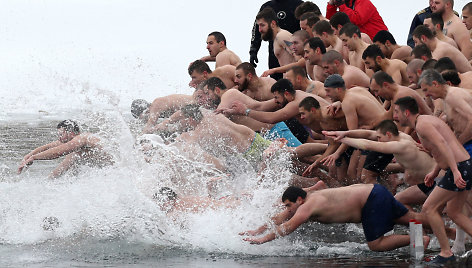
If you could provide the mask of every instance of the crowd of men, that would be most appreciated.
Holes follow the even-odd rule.
[[[223,159],[229,155],[241,155],[256,168],[263,168],[263,161],[277,150],[290,151],[294,165],[290,186],[281,197],[286,209],[272,218],[276,228],[262,237],[253,237],[267,231],[269,223],[255,230],[242,232],[246,240],[257,245],[290,233],[303,223],[312,220],[325,223],[342,222],[362,223],[369,248],[378,251],[392,250],[409,244],[408,235],[385,235],[396,223],[407,224],[410,219],[420,220],[437,237],[441,250],[432,261],[440,265],[454,261],[454,254],[463,253],[466,234],[472,235],[472,223],[468,199],[472,183],[472,166],[470,158],[472,151],[472,56],[471,30],[472,26],[472,2],[463,7],[461,17],[454,9],[454,0],[430,0],[428,7],[418,13],[413,20],[407,45],[399,45],[370,0],[330,0],[324,16],[314,2],[290,1],[270,1],[263,5],[256,17],[248,62],[242,62],[240,57],[228,48],[225,36],[216,30],[207,36],[208,55],[189,63],[188,72],[191,78],[189,86],[195,89],[192,95],[177,94],[157,98],[151,103],[139,99],[132,103],[132,115],[144,121],[143,134],[178,133],[174,143],[189,157],[209,164],[222,171],[226,169]],[[262,40],[269,42],[269,69],[260,76],[256,74],[257,53]],[[457,225],[455,232],[444,225],[443,213]],[[160,193],[174,200],[177,194],[168,188]],[[32,154],[26,157],[19,170],[32,162]],[[214,71],[208,66],[207,61],[215,61]],[[453,249],[449,243],[449,238],[455,239]],[[424,235],[426,247],[431,237]]]

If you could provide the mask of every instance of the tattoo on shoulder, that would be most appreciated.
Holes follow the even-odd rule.
[[[290,47],[292,44],[292,42],[285,40],[283,40],[287,47]]]

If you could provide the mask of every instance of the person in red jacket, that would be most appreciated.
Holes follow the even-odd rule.
[[[378,31],[383,30],[389,30],[388,29],[379,13],[376,8],[371,2],[370,0],[330,0],[327,6],[326,18],[330,19],[338,10],[347,14],[352,23],[356,25],[360,28],[361,32],[366,33],[372,40]]]

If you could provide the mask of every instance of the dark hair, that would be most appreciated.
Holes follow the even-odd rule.
[[[248,62],[244,62],[240,64],[236,67],[236,70],[242,69],[245,75],[251,74],[255,76],[256,76],[256,72],[254,66]]]
[[[316,50],[316,48],[320,48],[320,50],[322,54],[326,53],[326,48],[324,42],[318,37],[313,37],[309,39],[305,42],[305,46],[307,43],[311,49]]]
[[[320,21],[319,15],[313,12],[307,12],[303,14],[302,14],[299,19],[301,21],[307,20],[307,24],[309,27],[313,27],[316,23]]]
[[[444,21],[441,14],[439,13],[431,13],[430,17],[432,22],[433,26],[436,26],[438,23],[440,26],[440,30],[442,31],[444,27]]]
[[[434,66],[434,69],[441,73],[446,70],[450,70],[457,71],[456,67],[453,61],[448,57],[443,57],[438,60]]]
[[[273,93],[277,92],[278,93],[283,94],[286,92],[290,93],[291,94],[295,94],[296,91],[295,90],[293,87],[292,83],[287,79],[281,79],[274,83],[271,88],[271,92]]]
[[[424,56],[429,59],[432,59],[432,54],[430,49],[424,44],[418,44],[420,45],[416,45],[412,50],[411,55],[412,55],[417,59],[421,59],[422,56]]]
[[[409,96],[404,97],[400,98],[394,103],[399,106],[400,110],[405,111],[405,110],[409,110],[411,114],[418,114],[418,105],[416,101],[413,97]]]
[[[226,86],[220,78],[216,77],[210,77],[207,81],[206,79],[206,84],[209,90],[210,90],[214,91],[216,87],[221,88],[219,89],[225,90],[226,88]]]
[[[471,13],[472,13],[472,2],[470,2],[465,5],[464,6],[462,10],[463,11],[467,9],[468,12]]]
[[[424,83],[428,85],[432,85],[432,82],[435,81],[438,83],[443,85],[447,83],[446,82],[443,78],[439,72],[434,69],[429,69],[424,71],[423,71],[419,78],[418,85],[420,85]]]
[[[294,66],[289,70],[293,72],[295,76],[299,75],[303,77],[307,78],[307,76],[306,69],[304,67],[298,66]]]
[[[216,31],[212,32],[207,36],[214,36],[215,40],[219,43],[219,42],[223,41],[223,42],[226,47],[226,39],[224,35],[220,32]]]
[[[302,20],[301,17],[304,14],[308,12],[312,12],[319,16],[321,15],[321,12],[318,6],[314,3],[310,1],[306,1],[298,5],[294,12],[295,18],[298,20]]]
[[[188,104],[181,108],[181,111],[184,117],[187,118],[192,118],[199,122],[200,121],[203,119],[203,115],[201,111],[200,110],[200,106],[197,104]]]
[[[335,32],[334,31],[329,22],[324,20],[316,23],[313,30],[316,34],[320,35],[324,32],[325,32],[330,35],[331,35]]]
[[[163,187],[156,193],[154,193],[153,198],[154,199],[159,199],[162,197],[168,200],[162,200],[165,201],[173,201],[177,199],[177,194],[171,188],[167,187]]]
[[[394,84],[395,83],[392,77],[387,73],[383,71],[377,71],[372,77],[373,80],[380,86],[382,86],[383,83],[386,82],[390,84]]]
[[[437,60],[435,59],[430,59],[426,61],[425,61],[421,69],[423,71],[431,69],[434,69],[434,67],[437,62]]]
[[[313,97],[310,96],[305,98],[299,103],[299,107],[301,107],[305,109],[306,110],[311,110],[311,108],[320,109],[320,105],[318,101]]]
[[[448,71],[441,72],[441,74],[443,78],[446,82],[450,82],[453,86],[459,86],[461,82],[461,80],[457,71],[448,70]]]
[[[345,24],[350,23],[350,21],[349,17],[346,13],[342,12],[337,12],[331,17],[329,23],[334,27],[332,28],[338,29],[338,25],[344,26]]]
[[[427,39],[432,39],[434,38],[434,34],[433,33],[427,26],[423,25],[420,25],[416,27],[412,34],[415,37],[419,39],[424,35]]]
[[[375,60],[379,55],[383,60],[385,57],[385,56],[378,45],[374,44],[371,44],[365,49],[362,55],[362,59],[364,59],[364,60],[368,57],[373,59]]]
[[[396,43],[396,41],[393,36],[389,31],[385,30],[380,30],[374,37],[372,41],[374,42],[372,43],[380,42],[381,44],[385,44],[387,40],[388,41],[393,45],[397,44]]]
[[[195,71],[197,71],[198,73],[202,73],[206,71],[207,73],[211,73],[212,72],[210,68],[207,63],[201,60],[194,60],[196,61],[192,62],[188,68],[188,72],[190,76]]]
[[[64,120],[57,125],[57,129],[63,128],[64,130],[68,132],[72,132],[76,134],[78,134],[80,133],[80,129],[78,124],[75,121],[71,120]]]
[[[289,186],[284,192],[282,196],[282,202],[284,202],[287,200],[289,200],[291,202],[296,202],[298,198],[299,197],[303,197],[301,198],[305,199],[307,195],[307,192],[302,189],[298,187],[293,186]]]
[[[390,120],[384,120],[378,124],[375,129],[378,130],[384,135],[388,132],[392,133],[394,136],[398,136],[399,134],[398,128],[394,121]]]
[[[325,62],[330,64],[337,60],[341,63],[345,62],[343,60],[343,56],[338,51],[334,50],[329,50],[331,51],[327,51],[322,57],[321,62]]]
[[[350,23],[346,23],[342,28],[339,33],[339,35],[345,34],[347,37],[352,38],[355,33],[360,39],[361,37],[361,33],[359,27],[354,24]]]
[[[131,114],[132,114],[134,118],[138,118],[144,111],[150,107],[150,103],[143,99],[136,99],[132,101],[131,108]]]
[[[278,26],[278,21],[277,16],[274,10],[270,7],[266,7],[257,14],[256,19],[257,20],[263,19],[264,20],[269,24],[273,21],[275,21],[277,26]]]

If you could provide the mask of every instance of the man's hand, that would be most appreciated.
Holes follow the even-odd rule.
[[[308,177],[312,174],[314,169],[318,168],[320,164],[320,159],[318,159],[313,163],[303,172],[302,176],[307,177]]]
[[[320,161],[321,163],[327,166],[331,166],[335,164],[335,162],[339,157],[340,156],[336,154],[338,153],[334,153],[324,158]]]
[[[264,241],[264,239],[262,238],[245,238],[242,240],[250,242],[250,244],[262,244],[268,241]]]
[[[346,137],[347,131],[322,131],[322,134],[326,136],[324,137],[335,139],[333,140],[338,141],[345,137]]]
[[[270,70],[267,70],[264,72],[263,73],[261,76],[262,77],[267,77],[275,73],[273,69],[268,69]]]
[[[434,179],[438,176],[439,172],[439,170],[436,170],[436,169],[432,171],[425,176],[424,182],[426,186],[431,187],[433,185]]]
[[[345,2],[344,0],[333,0],[333,4],[331,5],[339,6],[346,3]]]
[[[33,164],[34,158],[33,160],[33,156],[30,156],[28,159],[24,160],[20,163],[20,165],[18,169],[18,174],[19,174],[28,166],[32,164]]]
[[[454,182],[459,189],[461,189],[465,188],[467,184],[463,179],[461,174],[460,171],[456,170],[458,171],[453,172],[454,180]]]
[[[328,112],[329,115],[333,116],[337,114],[338,112],[339,111],[340,111],[342,107],[342,103],[339,101],[337,101],[327,106]]]
[[[430,151],[426,149],[423,145],[419,143],[415,143],[417,148],[421,151],[422,151],[430,155],[431,155]]]
[[[245,110],[246,112],[247,106],[243,103],[242,102],[235,100],[237,101],[233,101],[231,105],[231,110],[234,110],[231,112],[235,112],[233,114],[241,115],[245,115]]]
[[[257,52],[256,53],[252,52],[250,52],[250,62],[254,67],[255,69],[257,66],[256,62],[257,63],[258,63]]]

